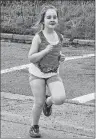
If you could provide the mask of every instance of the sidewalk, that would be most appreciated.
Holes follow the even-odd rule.
[[[54,106],[53,104],[53,112],[51,116],[49,117],[45,117],[42,112],[42,114],[40,120],[40,129],[42,136],[43,139],[59,139],[70,138],[68,139],[74,138],[78,139],[85,138],[89,139],[89,138],[93,139],[95,135],[94,136],[95,127],[95,123],[94,116],[95,116],[94,112],[95,108],[94,106],[86,105],[79,105],[70,103],[66,103],[60,106]],[[32,118],[32,110],[33,100],[29,98],[29,99],[26,98],[21,100],[19,99],[5,98],[5,97],[1,95],[1,138],[30,138],[28,134],[29,134],[29,130]]]

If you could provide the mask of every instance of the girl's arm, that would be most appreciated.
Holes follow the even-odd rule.
[[[38,34],[36,34],[33,39],[30,50],[29,51],[28,58],[31,63],[35,63],[39,61],[48,53],[47,49],[41,50],[43,51],[38,52],[39,45],[41,42],[40,38]]]

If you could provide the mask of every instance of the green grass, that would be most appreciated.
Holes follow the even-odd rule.
[[[93,1],[86,1],[88,2],[80,1],[69,1],[71,0],[65,1],[58,1],[60,0],[54,1],[56,0],[50,1],[50,0],[45,3],[47,4],[52,4],[58,8],[59,14],[59,25],[57,29],[58,30],[66,37],[70,37],[72,39],[76,38],[85,39],[95,39],[95,2]],[[36,3],[36,0],[34,2],[28,1],[21,2],[13,1],[10,3],[9,4],[7,0],[6,5],[1,4],[1,32],[13,33],[22,34],[32,34],[37,33],[35,32],[39,30],[39,28],[32,28],[38,20],[40,11],[44,2],[43,2],[40,0],[37,1]]]

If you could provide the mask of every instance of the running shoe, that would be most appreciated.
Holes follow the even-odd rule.
[[[48,117],[49,116],[52,114],[52,105],[48,106],[46,103],[46,100],[43,108],[43,111],[44,115]],[[50,96],[46,95],[46,99]]]
[[[30,136],[34,138],[40,138],[41,136],[40,132],[39,131],[39,126],[37,125],[35,125],[31,127],[29,131]]]

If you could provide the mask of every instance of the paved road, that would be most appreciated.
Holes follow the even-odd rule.
[[[59,139],[70,138],[68,139],[74,138],[78,139],[85,138],[90,138],[92,139],[94,136],[94,126],[95,128],[94,117],[95,116],[94,111],[95,107],[91,106],[78,105],[65,103],[65,104],[58,106],[53,105],[53,111],[51,116],[49,117],[45,117],[42,112],[42,114],[41,116],[39,126],[40,124],[40,129],[42,136],[42,138],[47,139]],[[29,127],[30,129],[32,118],[31,120],[32,114],[32,110],[33,100],[28,99],[22,100],[5,99],[4,97],[1,97],[1,137],[4,138],[29,138]]]
[[[69,99],[74,98],[79,96],[84,95],[91,93],[94,93],[95,89],[94,80],[95,70],[94,57],[90,57],[92,58],[78,59],[72,60],[64,62],[61,67],[60,72],[61,77],[62,77],[66,92],[67,98]],[[15,66],[19,66],[24,64],[28,64],[29,62],[27,57],[30,46],[29,44],[15,43],[2,42],[1,47],[1,69],[11,68]],[[24,95],[32,95],[31,90],[29,84],[29,77],[28,70],[24,70],[17,71],[4,74],[1,77],[1,91],[6,92],[14,93]],[[77,48],[69,47],[71,48],[66,47],[62,49],[62,50],[66,57],[67,56],[73,56],[87,54],[94,54],[94,48],[92,47],[81,47]]]
[[[51,139],[55,139],[74,138],[78,139],[85,138],[89,139],[89,138],[93,139],[94,137],[94,126],[95,128],[94,118],[95,114],[94,113],[94,108],[93,106],[83,105],[78,105],[66,103],[65,104],[58,107],[59,106],[53,106],[53,112],[51,117],[47,118],[42,114],[40,120],[40,130],[42,134],[42,138]],[[28,134],[31,122],[33,101],[29,99],[30,100],[21,100],[1,97],[1,137],[4,138],[30,138]],[[66,92],[67,98],[72,98],[86,94],[95,92],[94,91],[94,78],[95,72],[94,67],[94,57],[90,57],[92,58],[81,59],[65,62],[60,70],[60,73],[62,77],[64,84]],[[28,63],[27,55],[30,47],[30,45],[26,44],[2,42],[1,53],[1,68],[4,69],[25,64],[29,64]],[[15,94],[28,95],[32,95],[31,92],[28,79],[28,71],[26,70],[19,70],[21,71],[17,71],[4,74],[1,75],[1,91],[8,92]],[[94,53],[94,49],[89,47],[85,48],[75,48],[69,47],[71,48],[63,48],[63,52],[64,52],[66,56],[80,55]]]

